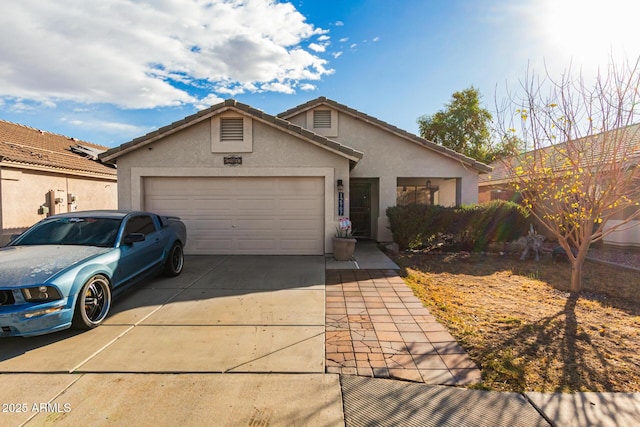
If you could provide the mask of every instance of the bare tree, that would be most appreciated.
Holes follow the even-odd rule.
[[[621,66],[611,65],[597,75],[593,84],[587,84],[581,72],[575,79],[568,70],[559,80],[552,79],[548,71],[541,77],[529,71],[522,83],[522,96],[516,97],[511,94],[498,115],[499,129],[506,135],[520,135],[529,151],[503,162],[506,174],[532,213],[558,240],[572,264],[570,291],[579,292],[582,286],[582,269],[590,244],[612,233],[631,227],[640,216],[640,167],[640,124],[635,124],[640,112],[639,99],[640,77],[640,59],[633,63],[626,62]]]

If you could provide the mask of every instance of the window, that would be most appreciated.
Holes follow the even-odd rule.
[[[244,127],[242,118],[221,118],[220,137],[220,141],[242,141],[244,134]]]
[[[151,217],[146,215],[144,216],[136,216],[129,219],[126,226],[124,236],[128,235],[132,233],[141,233],[145,235],[151,234],[156,231],[156,227]]]
[[[399,206],[405,206],[413,204],[433,205],[436,204],[436,200],[438,191],[438,187],[432,187],[429,189],[424,185],[399,185],[397,188],[397,199],[396,204]]]
[[[313,110],[313,127],[316,128],[331,129],[331,110]]]

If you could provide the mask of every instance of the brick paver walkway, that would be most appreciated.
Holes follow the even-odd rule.
[[[326,270],[326,372],[385,378],[395,378],[432,384],[462,385],[479,382],[480,372],[463,349],[442,325],[440,325],[394,270]]]

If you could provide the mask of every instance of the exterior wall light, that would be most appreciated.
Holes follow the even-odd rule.
[[[337,188],[338,192],[343,192],[344,190],[343,180],[342,179],[338,179],[337,182]]]

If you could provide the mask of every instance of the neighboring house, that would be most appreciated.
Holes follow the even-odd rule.
[[[78,210],[101,209],[115,209],[117,205],[117,173],[113,165],[101,164],[96,155],[108,148],[18,124],[0,120],[0,227],[2,231],[0,238],[0,245],[7,243],[11,235],[17,234],[41,219],[51,214]]]
[[[640,124],[636,124],[598,135],[588,139],[584,138],[575,141],[589,148],[584,151],[591,156],[602,156],[608,160],[615,150],[619,156],[624,155],[631,164],[640,164]],[[516,163],[517,159],[511,158],[504,161],[497,161],[490,164],[493,170],[490,174],[481,175],[479,182],[478,197],[479,204],[495,200],[508,200],[520,203],[521,199],[520,194],[515,191],[512,178],[510,176]],[[640,247],[640,218],[625,225],[624,230],[617,231],[610,234],[603,239],[605,244],[620,246],[635,246]],[[539,149],[536,158],[545,157],[552,158],[554,150],[564,150],[564,144],[560,143],[555,145]],[[607,227],[616,225],[636,212],[638,208],[630,207],[622,214],[609,220]],[[590,145],[592,141],[610,141],[612,137],[620,138],[623,144],[618,146],[612,142],[608,150],[606,146]],[[540,224],[538,228],[542,234],[549,234]],[[620,136],[611,136],[614,132],[618,132]]]
[[[350,217],[358,236],[384,241],[392,241],[385,209],[398,203],[431,203],[455,205],[477,202],[478,174],[490,171],[488,166],[321,96],[275,117],[231,99],[101,154],[101,160],[118,164],[118,202],[121,209],[145,209],[181,217],[187,225],[189,237],[185,252],[193,254],[322,254],[332,252],[332,238],[341,217]]]

